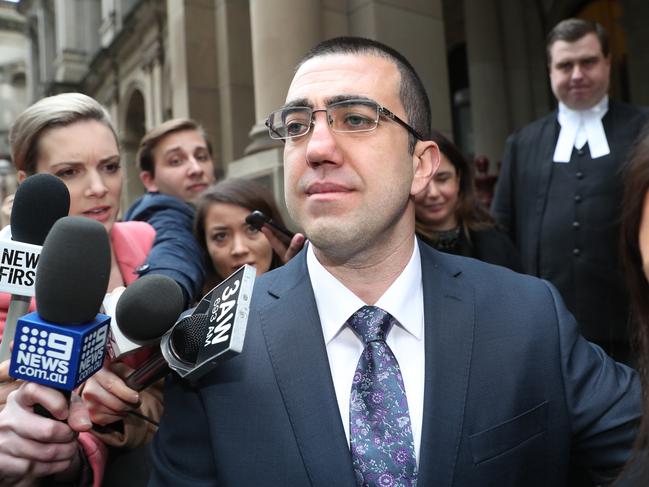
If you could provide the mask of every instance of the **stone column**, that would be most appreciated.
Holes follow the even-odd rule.
[[[92,55],[98,46],[97,31],[100,26],[100,3],[96,0],[86,0],[82,2],[78,0],[56,0],[55,4],[56,46],[56,56],[54,60],[54,80],[61,83],[78,83],[87,73],[88,57]]]
[[[470,94],[475,156],[485,156],[491,161],[501,160],[505,140],[509,133],[511,124],[509,115],[508,84],[504,69],[505,61],[503,51],[503,36],[500,26],[498,3],[494,0],[464,0],[467,47],[467,55],[469,67]]]
[[[221,133],[221,142],[220,153],[224,166],[234,160],[243,156],[246,147],[250,141],[248,134],[251,126],[255,125],[255,103],[253,81],[250,11],[248,2],[239,0],[216,0],[216,34],[219,89]]]
[[[415,0],[351,0],[349,6],[349,20],[350,34],[375,39],[392,47],[406,56],[420,76],[430,98],[433,127],[448,134],[452,133],[452,126],[446,50],[442,6],[441,0],[430,0],[426,2]]]
[[[266,0],[250,0],[250,13],[253,65],[256,125],[252,128],[250,135],[253,140],[245,151],[249,154],[271,147],[278,146],[268,136],[264,122],[270,112],[283,104],[296,64],[306,51],[321,40],[320,0],[277,0],[270,2]]]
[[[213,1],[167,0],[167,18],[170,76],[173,89],[172,98],[172,117],[189,117],[196,120],[204,127],[217,151],[221,144],[220,135],[218,76],[216,46],[215,6]],[[217,164],[222,163],[217,156]]]

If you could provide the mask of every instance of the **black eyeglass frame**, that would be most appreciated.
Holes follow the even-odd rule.
[[[382,116],[399,124],[418,140],[424,141],[423,136],[417,131],[391,111],[373,100],[367,99],[348,99],[334,103],[323,109],[316,109],[306,106],[288,106],[272,112],[266,119],[265,124],[270,133],[274,133],[278,139],[284,141],[299,138],[308,134],[311,130],[315,123],[314,115],[318,112],[327,112],[330,107],[340,104],[357,102],[366,105],[371,104],[376,106],[378,117]],[[288,109],[303,109],[311,111],[310,124],[308,130],[301,135],[283,137],[271,127],[270,120],[274,114]],[[335,133],[358,133],[364,131],[338,131],[334,130]],[[374,131],[378,127],[379,119],[377,118],[375,127],[370,130],[364,132],[369,132]]]

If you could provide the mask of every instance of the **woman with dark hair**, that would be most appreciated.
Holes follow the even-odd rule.
[[[632,321],[635,327],[635,334],[638,364],[644,391],[644,414],[636,444],[636,450],[629,465],[615,486],[649,486],[649,393],[649,329],[649,125],[638,139],[625,174],[621,229],[621,252],[625,270],[625,274],[631,300]]]
[[[489,212],[477,201],[474,183],[474,169],[455,145],[439,132],[432,130],[430,139],[437,143],[440,149],[441,162],[439,167],[425,190],[415,196],[416,210],[416,232],[421,239],[438,250],[449,253],[476,258],[490,263],[507,267],[516,271],[521,271],[520,259],[513,244],[505,233],[499,230]]]
[[[261,211],[277,223],[283,224],[283,219],[271,193],[266,188],[251,180],[233,178],[222,181],[210,187],[201,195],[196,204],[196,214],[194,222],[194,235],[210,258],[205,289],[209,289],[246,263],[256,267],[258,276],[283,264],[288,258],[278,255],[273,249],[267,235],[268,229],[260,231],[246,222],[246,217],[254,210]]]

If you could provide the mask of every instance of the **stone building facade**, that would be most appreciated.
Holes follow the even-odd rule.
[[[120,132],[127,182],[124,193],[124,206],[143,192],[133,160],[138,141],[145,131],[170,117],[191,117],[202,123],[214,143],[217,168],[225,175],[256,178],[273,189],[279,201],[283,200],[282,146],[269,139],[263,124],[268,113],[282,105],[296,62],[307,49],[322,39],[340,35],[358,35],[377,39],[405,53],[422,77],[431,98],[434,126],[455,138],[465,151],[499,161],[507,134],[551,110],[554,102],[547,79],[544,34],[558,21],[571,15],[592,18],[604,24],[612,33],[615,62],[612,96],[641,105],[649,105],[649,31],[641,22],[649,16],[649,3],[645,0],[143,0],[19,0],[17,9],[24,17],[28,54],[26,65],[26,102],[61,91],[79,90],[94,97],[108,108]]]

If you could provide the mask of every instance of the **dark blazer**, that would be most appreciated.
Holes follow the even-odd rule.
[[[544,218],[548,205],[548,196],[554,164],[552,159],[560,129],[556,111],[532,123],[508,138],[492,207],[495,220],[506,229],[520,253],[524,272],[551,280],[559,289],[567,305],[582,327],[581,331],[588,339],[605,341],[627,341],[628,297],[619,259],[619,225],[623,187],[622,175],[630,149],[647,119],[647,113],[641,109],[611,100],[608,111],[602,120],[611,152],[608,156],[592,160],[588,157],[584,164],[586,168],[610,168],[599,172],[600,176],[593,180],[595,176],[584,170],[587,177],[579,183],[583,191],[565,195],[555,207],[567,215],[579,215],[586,220],[581,222],[568,218],[561,236],[579,241],[570,255],[558,254],[556,249],[541,245]],[[556,268],[562,269],[554,278],[544,275],[540,267],[541,255]],[[583,178],[577,171],[577,178]]]
[[[461,230],[456,243],[452,248],[440,249],[424,235],[418,234],[418,238],[435,248],[446,253],[475,258],[491,264],[503,266],[518,272],[523,272],[521,263],[518,251],[506,233],[495,227],[478,230],[469,230],[470,240],[466,238],[464,231]]]
[[[622,465],[628,457],[640,412],[640,388],[635,372],[614,362],[578,335],[574,320],[566,311],[554,288],[541,280],[467,258],[443,254],[420,243],[423,277],[426,352],[424,405],[418,486],[560,486],[564,484],[571,457],[601,475]],[[167,382],[164,417],[153,445],[152,486],[356,486],[350,454],[336,400],[324,340],[303,251],[283,267],[262,276],[256,282],[243,352],[206,376],[196,389],[171,376]]]

